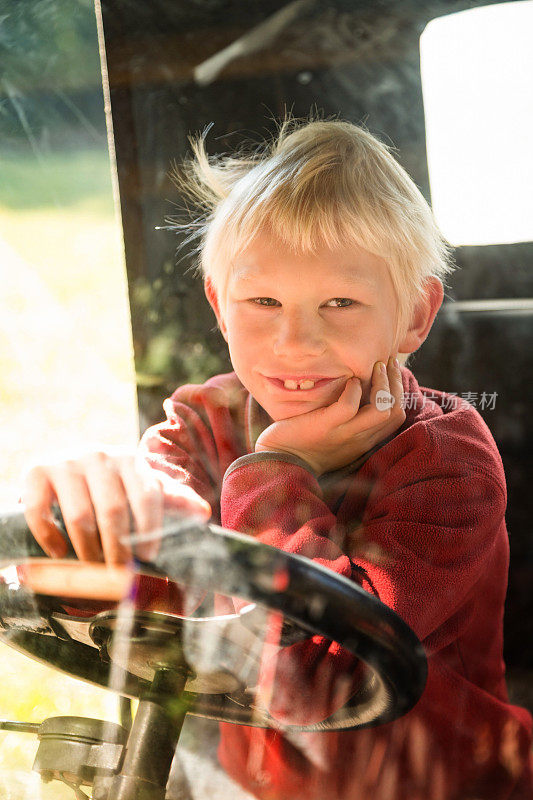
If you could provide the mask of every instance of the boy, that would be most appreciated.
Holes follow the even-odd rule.
[[[257,154],[209,161],[200,138],[182,184],[205,212],[197,222],[206,294],[229,347],[234,373],[214,377],[202,386],[181,386],[165,404],[167,421],[147,431],[139,448],[149,472],[136,472],[132,460],[103,454],[30,472],[25,497],[29,524],[43,547],[57,556],[62,544],[47,516],[51,499],[58,497],[73,544],[80,558],[126,559],[130,507],[140,533],[158,526],[164,505],[193,511],[282,549],[308,557],[356,581],[395,610],[417,633],[428,654],[429,678],[422,700],[402,719],[373,730],[283,734],[273,731],[222,724],[219,757],[227,772],[257,797],[274,800],[381,798],[385,800],[469,800],[531,797],[527,757],[531,740],[530,715],[507,702],[502,655],[502,617],[508,559],[503,467],[491,434],[475,410],[440,392],[420,388],[411,372],[398,364],[425,341],[443,298],[442,280],[449,271],[444,245],[423,197],[387,149],[368,133],[346,122],[284,123],[275,142]],[[279,723],[302,725],[322,721],[352,695],[359,670],[354,658],[333,643],[315,637],[283,649],[274,668],[274,692],[263,701]]]

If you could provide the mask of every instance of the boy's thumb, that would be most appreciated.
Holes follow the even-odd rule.
[[[212,509],[210,504],[191,487],[170,476],[165,473],[160,473],[156,476],[162,490],[164,507],[169,510],[174,510],[186,514],[196,515],[205,520],[211,519],[212,513]]]

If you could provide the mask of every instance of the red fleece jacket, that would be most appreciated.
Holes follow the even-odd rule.
[[[502,462],[490,432],[475,408],[444,393],[420,387],[410,370],[402,368],[407,419],[395,435],[347,467],[317,479],[300,459],[254,452],[254,441],[270,420],[233,374],[217,376],[201,386],[181,386],[165,404],[167,421],[148,430],[140,445],[150,465],[191,486],[209,501],[222,525],[245,533],[288,552],[303,555],[363,585],[399,614],[418,635],[428,656],[429,674],[425,692],[415,708],[400,720],[369,730],[285,733],[222,723],[219,757],[227,772],[256,796],[265,800],[494,800],[533,798],[529,760],[532,720],[526,711],[509,703],[504,678],[502,618],[508,571],[508,541],[505,523],[506,489]],[[275,692],[268,711],[284,723],[303,724],[322,720],[349,698],[358,668],[353,657],[334,643],[315,637],[284,649],[275,666]]]

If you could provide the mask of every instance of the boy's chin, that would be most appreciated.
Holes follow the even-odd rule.
[[[279,421],[308,413],[319,408],[325,407],[330,404],[317,401],[295,400],[288,400],[283,402],[268,402],[262,403],[259,401],[260,404],[274,421]]]

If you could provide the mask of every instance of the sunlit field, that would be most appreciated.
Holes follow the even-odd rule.
[[[138,435],[130,331],[120,227],[114,216],[107,152],[97,153],[75,154],[38,163],[31,159],[0,161],[0,453],[0,507],[17,503],[23,470],[32,462],[57,457],[63,451],[100,442],[133,447]],[[118,719],[115,695],[64,676],[0,644],[2,675],[0,686],[0,718],[39,722],[48,716],[68,714]],[[38,740],[32,735],[0,732],[0,799],[53,798],[73,797],[72,791],[56,782],[42,788],[38,776],[30,772]]]
[[[2,668],[2,686],[0,692],[0,715],[4,718],[40,722],[49,716],[76,715],[118,721],[116,696],[110,692],[71,678],[37,663],[2,644],[0,652]],[[36,737],[27,733],[0,732],[0,799],[29,800],[40,797],[44,800],[51,798],[73,798],[72,791],[55,780],[48,785],[42,784],[38,775],[30,771],[38,744]]]
[[[48,173],[55,176],[57,190],[33,194],[34,206],[17,203],[12,191],[0,190],[0,442],[2,457],[0,465],[0,503],[17,502],[21,471],[32,460],[55,456],[61,450],[101,440],[112,444],[135,443],[137,424],[129,321],[120,227],[114,219],[107,153],[97,159],[93,153],[89,159],[71,157],[62,164],[63,172],[50,165]],[[0,174],[8,176],[7,187],[15,185],[16,166],[0,164]],[[26,177],[33,191],[34,173],[20,164],[21,182]],[[67,178],[78,184],[78,199],[66,193]],[[102,185],[86,187],[86,177],[94,181],[94,172],[100,173]],[[56,205],[49,201],[52,193],[70,202]],[[38,206],[42,195],[49,205]],[[41,170],[35,170],[42,180]]]

